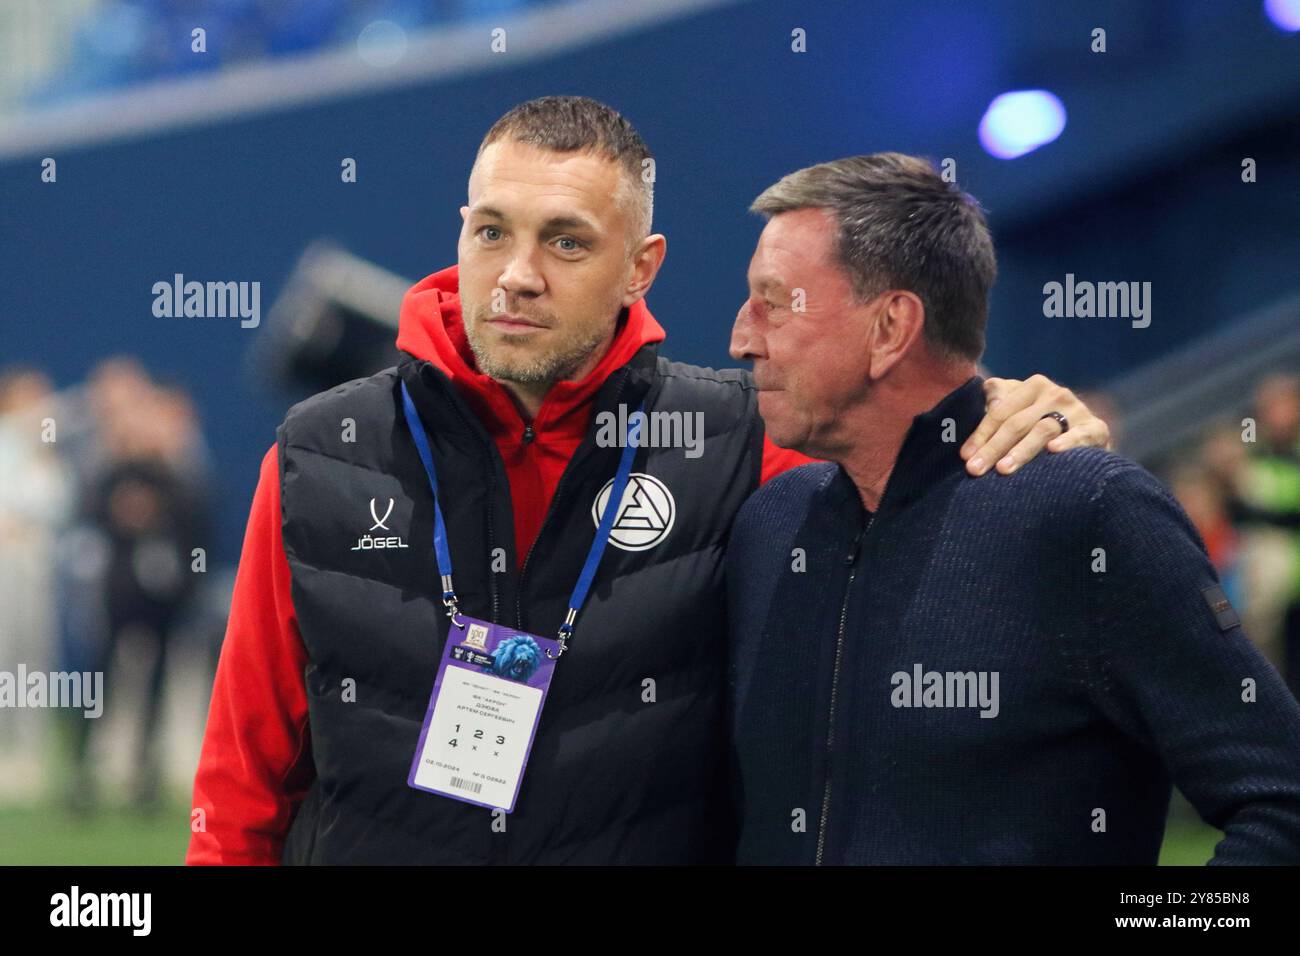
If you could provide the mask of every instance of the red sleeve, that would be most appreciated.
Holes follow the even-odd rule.
[[[774,444],[765,433],[760,479],[760,484],[765,483],[772,478],[792,468],[818,461],[791,449],[784,449]]]
[[[292,816],[314,777],[304,679],[306,655],[291,600],[289,567],[283,550],[277,453],[274,444],[264,456],[243,544],[226,634],[221,650],[193,793],[193,812],[186,864],[277,864]]]

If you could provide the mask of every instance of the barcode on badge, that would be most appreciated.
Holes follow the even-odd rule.
[[[459,777],[453,776],[449,778],[451,786],[458,789],[467,790],[476,794],[480,793],[482,788],[482,783],[470,781]]]

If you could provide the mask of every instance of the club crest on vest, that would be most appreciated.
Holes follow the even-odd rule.
[[[385,523],[392,513],[395,505],[395,500],[390,497],[387,507],[382,517],[378,514],[375,498],[371,498],[369,503],[370,515],[374,522],[365,534],[358,538],[357,544],[350,550],[354,551],[364,550],[405,548],[409,546],[398,536],[375,537],[370,532],[377,530],[390,530]]]
[[[633,472],[630,476],[610,533],[609,543],[625,551],[643,551],[655,546],[665,539],[672,529],[675,517],[675,500],[665,484],[649,474]],[[614,479],[610,479],[602,488],[593,503],[592,516],[594,524],[598,526],[608,504]]]

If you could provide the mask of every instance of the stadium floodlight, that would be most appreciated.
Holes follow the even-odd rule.
[[[1265,0],[1263,5],[1265,14],[1274,25],[1284,32],[1293,32],[1300,31],[1300,0]]]
[[[1061,100],[1049,91],[1036,89],[1004,93],[994,98],[987,109],[979,125],[979,138],[986,151],[997,158],[1010,159],[1024,155],[1058,138],[1066,127],[1066,112]]]

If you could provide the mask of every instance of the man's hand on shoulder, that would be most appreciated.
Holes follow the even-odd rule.
[[[1110,431],[1105,421],[1095,416],[1070,389],[1056,384],[1042,374],[1036,374],[1024,381],[991,377],[985,381],[986,415],[959,451],[971,476],[982,476],[996,462],[996,471],[1003,475],[1011,474],[1046,448],[1054,453],[1085,446],[1110,448]],[[1068,430],[1062,433],[1060,423],[1054,418],[1044,418],[1050,412],[1057,412],[1068,421]]]

